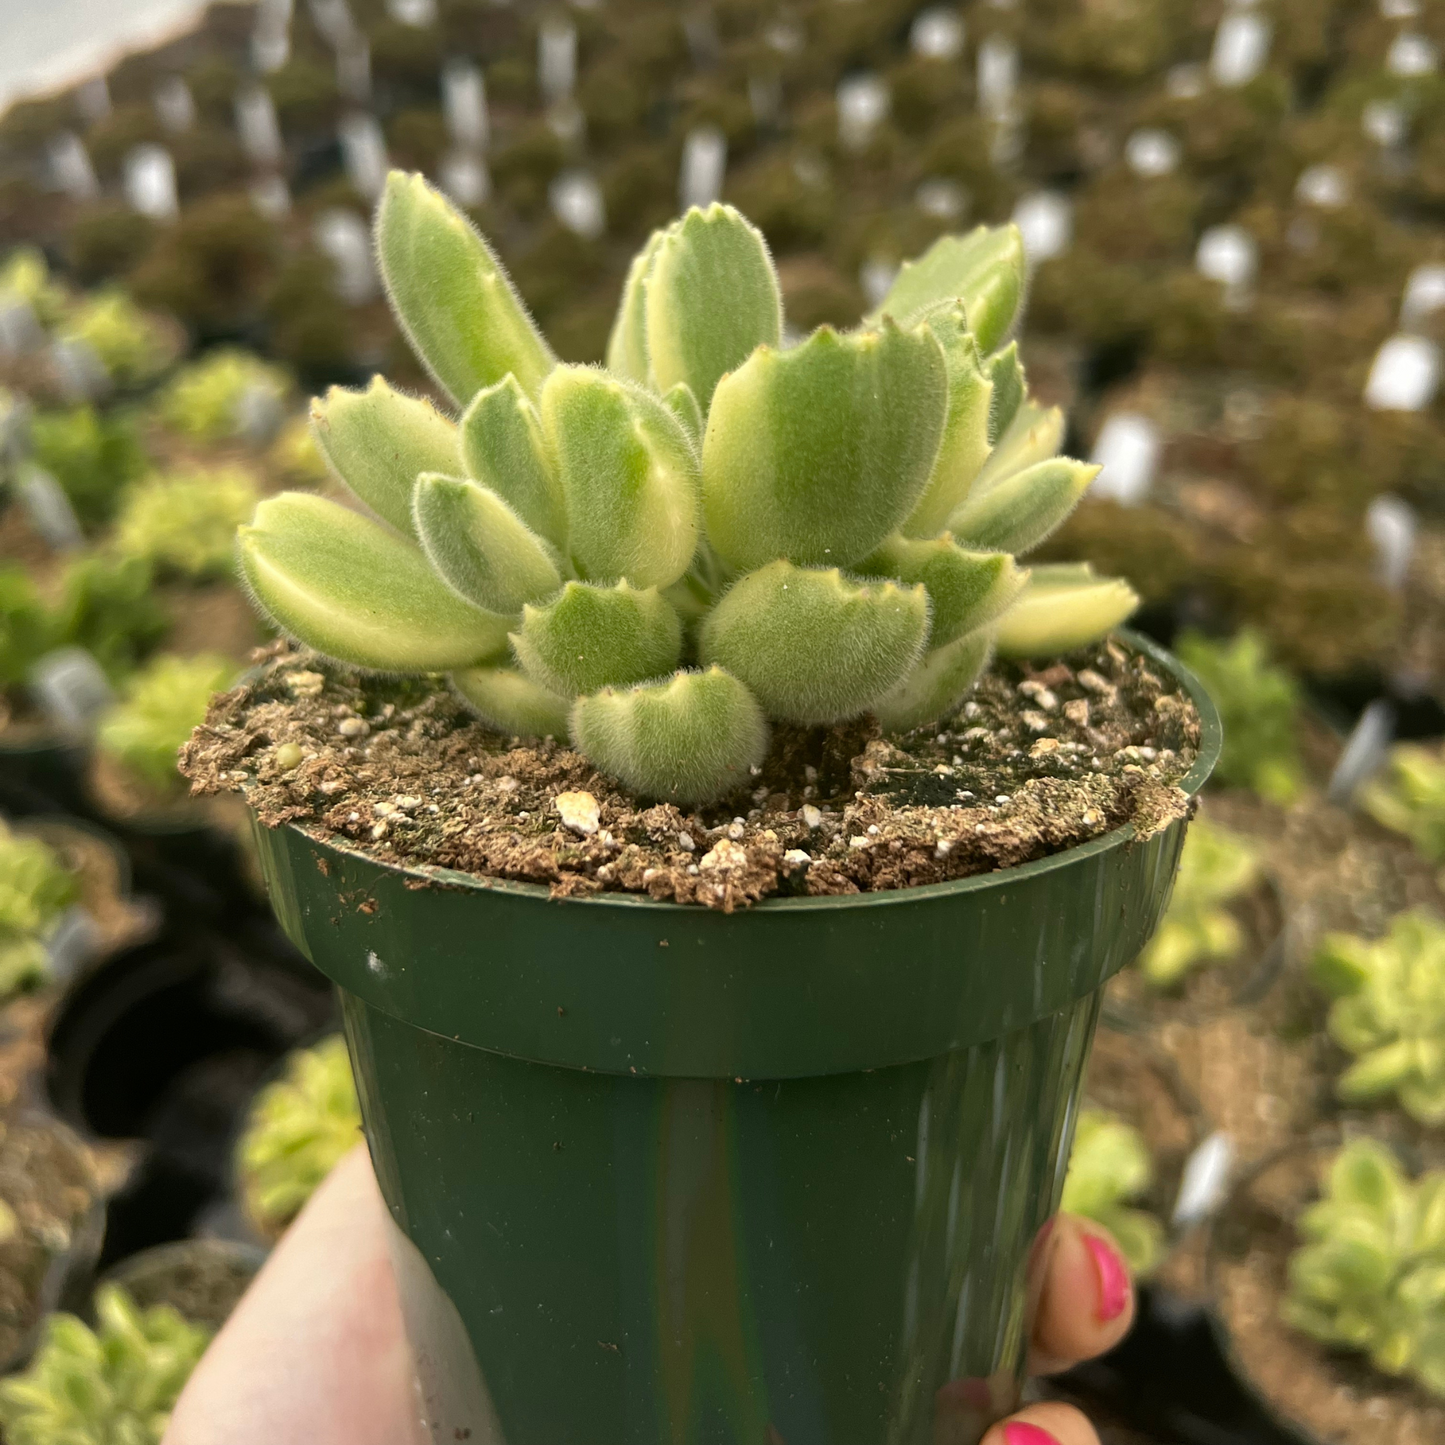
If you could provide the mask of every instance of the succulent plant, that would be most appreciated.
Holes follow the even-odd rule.
[[[880,308],[852,333],[825,328],[784,349],[779,283],[761,235],[734,209],[714,204],[654,233],[631,267],[603,368],[557,364],[487,244],[422,178],[392,173],[376,217],[378,256],[392,306],[413,348],[462,412],[459,423],[376,378],[364,392],[333,389],[312,411],[327,462],[375,517],[311,495],[288,493],[264,501],[240,539],[241,564],[256,601],[286,633],[343,662],[387,672],[444,672],[482,718],[507,734],[568,736],[593,763],[639,794],[698,804],[732,792],[764,758],[771,721],[822,726],[871,712],[896,732],[937,720],[958,706],[989,659],[995,627],[1028,581],[1016,560],[1065,518],[1098,469],[1057,455],[1063,418],[1030,402],[1016,347],[1000,348],[1018,313],[1025,272],[1016,228],[945,237],[900,274]],[[1132,610],[1133,593],[1071,578],[1035,605],[1031,644],[1045,647],[1050,619],[1068,642],[1093,640]]]
[[[1189,971],[1203,963],[1231,958],[1243,944],[1242,927],[1225,906],[1251,888],[1259,878],[1260,862],[1257,851],[1240,836],[1197,817],[1186,838],[1171,901],[1155,935],[1138,960],[1146,981],[1161,990],[1178,984]]]
[[[251,1219],[268,1235],[277,1235],[292,1220],[333,1167],[360,1140],[361,1116],[345,1040],[336,1035],[311,1048],[296,1051],[287,1061],[284,1077],[262,1090],[255,1100],[237,1149],[236,1162],[246,1206]]]
[[[1266,643],[1260,634],[1247,628],[1228,641],[1216,641],[1188,631],[1179,638],[1176,650],[1183,663],[1198,674],[1218,707],[1224,727],[1224,744],[1214,776],[1218,782],[1248,789],[1268,800],[1287,805],[1297,797],[1305,783],[1296,734],[1300,701],[1299,686],[1288,671],[1270,662]]]
[[[1368,1102],[1394,1093],[1407,1113],[1427,1124],[1445,1123],[1445,925],[1424,910],[1397,915],[1384,939],[1371,941],[1345,934],[1328,934],[1318,946],[1311,965],[1314,978],[1335,1000],[1329,1015],[1329,1033],[1356,1061],[1337,1081],[1337,1093],[1348,1102]]]
[[[1405,1177],[1391,1152],[1370,1139],[1355,1139],[1337,1154],[1329,1171],[1325,1197],[1302,1213],[1296,1228],[1306,1242],[1290,1257],[1289,1286],[1282,1313],[1288,1324],[1322,1343],[1367,1354],[1375,1366],[1393,1376],[1409,1376],[1430,1393],[1445,1397],[1445,1171],[1432,1171],[1412,1181]]]
[[[1437,751],[1418,744],[1400,744],[1392,748],[1385,767],[1361,787],[1358,796],[1359,804],[1382,825],[1408,838],[1422,855],[1436,863],[1445,863],[1445,765]]]
[[[111,1284],[96,1291],[96,1330],[71,1314],[57,1313],[48,1318],[42,1344],[27,1370],[0,1383],[0,1419],[7,1445],[159,1445],[177,1398],[209,1342],[209,1332],[190,1323],[168,1305],[139,1309],[122,1288]]]
[[[238,466],[217,466],[156,475],[132,487],[125,495],[115,524],[113,544],[122,556],[142,559],[160,570],[169,569],[193,580],[224,574],[232,570],[234,529],[249,515],[258,495],[258,484],[250,472]]]
[[[31,423],[31,447],[35,462],[55,477],[70,500],[80,522],[91,528],[109,520],[124,489],[143,473],[147,461],[133,422],[122,413],[102,412],[87,404],[64,410],[44,411],[35,415]]]
[[[0,303],[17,300],[29,305],[42,325],[52,325],[62,314],[67,298],[63,288],[51,280],[47,263],[42,252],[32,247],[24,246],[12,250],[0,269]]]
[[[183,656],[164,654],[151,661],[131,678],[118,701],[100,718],[96,746],[159,795],[178,793],[184,785],[175,765],[179,747],[204,719],[211,694],[228,686],[237,670],[229,659],[211,655]]]
[[[280,368],[268,364],[248,352],[224,347],[179,370],[157,398],[156,409],[162,424],[181,435],[197,441],[219,441],[242,437],[266,439],[281,419],[283,401],[290,387],[290,377]]]
[[[1146,1274],[1158,1264],[1164,1249],[1164,1228],[1157,1216],[1128,1204],[1146,1192],[1153,1182],[1153,1162],[1140,1131],[1109,1111],[1087,1108],[1080,1111],[1060,1206],[1063,1210],[1094,1220],[1111,1231],[1135,1274]]]
[[[60,340],[78,340],[87,344],[103,364],[110,378],[121,387],[138,387],[153,381],[176,359],[179,339],[158,320],[138,307],[122,289],[106,289],[76,302],[59,329]]]
[[[17,834],[0,819],[0,998],[44,978],[48,971],[47,942],[67,907],[76,899],[78,888],[76,878],[44,842]]]

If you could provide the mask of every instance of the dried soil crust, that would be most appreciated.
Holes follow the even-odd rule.
[[[1189,802],[1177,783],[1196,757],[1200,723],[1191,699],[1141,657],[1111,642],[1072,655],[1046,669],[998,663],[947,727],[887,741],[865,722],[832,729],[777,728],[772,752],[748,789],[714,807],[691,811],[633,800],[567,745],[504,738],[485,728],[434,680],[367,677],[278,646],[254,680],[215,700],[207,720],[182,750],[181,767],[198,795],[243,790],[267,826],[296,825],[319,837],[339,839],[387,863],[426,865],[547,885],[560,896],[620,890],[729,910],[772,894],[835,895],[930,884],[1038,859],[1131,823],[1145,836],[1186,813]]]
[[[1331,1350],[1290,1329],[1280,1318],[1289,1255],[1298,1244],[1290,1221],[1318,1195],[1318,1168],[1327,1155],[1301,1150],[1266,1170],[1238,1196],[1216,1228],[1212,1274],[1235,1365],[1281,1417],[1306,1428],[1324,1445],[1353,1445],[1371,1440],[1395,1445],[1438,1445],[1445,1437],[1445,1404],[1434,1402],[1418,1388],[1377,1371],[1361,1357]]]

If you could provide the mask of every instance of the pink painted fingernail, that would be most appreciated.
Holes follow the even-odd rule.
[[[1059,1445],[1057,1438],[1049,1432],[1034,1424],[1023,1421],[1015,1421],[1004,1424],[1003,1430],[1005,1445]]]
[[[1098,1316],[1101,1322],[1109,1322],[1121,1315],[1128,1306],[1131,1290],[1129,1273],[1123,1261],[1113,1247],[1096,1235],[1084,1234],[1084,1242],[1093,1259],[1098,1276],[1100,1293]]]

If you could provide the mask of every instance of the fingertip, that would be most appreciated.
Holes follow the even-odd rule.
[[[1134,1321],[1134,1293],[1131,1275],[1115,1240],[1103,1226],[1071,1216],[1060,1216],[1050,1239],[1050,1251],[1033,1332],[1034,1366],[1037,1373],[1052,1373],[1109,1350],[1123,1338]]]
[[[1031,1406],[990,1428],[980,1445],[1099,1445],[1098,1435],[1086,1417],[1074,1407],[1054,1402]]]

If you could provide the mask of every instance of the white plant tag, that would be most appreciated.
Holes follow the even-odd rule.
[[[1175,1229],[1183,1229],[1204,1221],[1216,1213],[1226,1198],[1235,1159],[1235,1149],[1231,1136],[1222,1131],[1216,1131],[1201,1142],[1186,1160],[1171,1221]]]
[[[1388,701],[1377,699],[1363,710],[1348,738],[1328,783],[1327,794],[1330,802],[1347,803],[1359,786],[1384,764],[1394,732],[1396,719],[1394,709]]]
[[[596,179],[585,171],[575,170],[563,173],[555,178],[549,188],[549,202],[554,215],[562,225],[585,239],[596,239],[606,230],[606,217],[603,197]]]
[[[1145,178],[1154,178],[1169,174],[1178,167],[1181,157],[1181,147],[1173,135],[1161,129],[1148,128],[1137,130],[1130,135],[1125,146],[1125,161],[1135,174]]]
[[[378,198],[384,186],[388,167],[388,160],[384,136],[377,118],[364,112],[354,112],[341,120],[338,130],[347,175],[360,194],[369,199]]]
[[[449,132],[456,146],[481,151],[487,148],[490,138],[489,116],[482,70],[471,61],[459,59],[447,62],[442,71],[442,89],[443,109]]]
[[[577,38],[575,27],[568,21],[549,18],[542,23],[538,35],[538,72],[540,89],[548,105],[555,105],[571,96],[576,82]]]
[[[1072,207],[1070,199],[1061,192],[1039,191],[1020,198],[1015,207],[1011,220],[1019,227],[1028,261],[1034,265],[1061,255],[1068,250],[1072,239]]]
[[[30,688],[38,707],[53,726],[70,733],[89,734],[104,711],[114,703],[114,695],[106,676],[91,653],[80,647],[67,647],[46,653],[36,663],[30,675]]]
[[[836,95],[837,122],[840,142],[847,150],[860,150],[866,147],[891,109],[891,98],[887,85],[881,77],[869,72],[846,77],[838,85]]]
[[[1364,394],[1366,404],[1376,410],[1423,411],[1434,399],[1440,379],[1441,357],[1439,348],[1425,337],[1397,334],[1386,341],[1377,352],[1371,367]]]
[[[289,189],[284,179],[275,173],[257,177],[249,186],[249,194],[253,204],[260,213],[270,219],[279,219],[289,213],[291,204]]]
[[[680,170],[679,189],[680,208],[684,211],[694,206],[705,207],[718,200],[722,192],[727,156],[727,141],[722,131],[713,126],[701,126],[689,131],[685,139]]]
[[[69,497],[53,474],[30,462],[21,467],[17,487],[19,498],[28,518],[47,545],[58,551],[79,550],[84,544],[83,532]]]
[[[1324,163],[1307,167],[1300,175],[1295,186],[1295,197],[1302,203],[1324,209],[1336,209],[1346,204],[1350,198],[1350,190],[1346,175],[1338,168]]]
[[[47,153],[50,177],[54,187],[64,192],[73,200],[82,202],[91,200],[99,195],[99,183],[87,150],[78,136],[68,131],[55,136],[49,144]]]
[[[159,81],[153,92],[153,105],[158,118],[165,129],[177,134],[186,132],[193,126],[196,118],[196,109],[191,91],[185,80],[176,74]]]
[[[1134,506],[1145,500],[1152,489],[1161,451],[1158,429],[1150,419],[1138,413],[1119,412],[1110,416],[1103,425],[1096,440],[1091,460],[1103,468],[1090,489],[1094,496],[1112,499],[1126,506]]]
[[[1208,228],[1201,237],[1196,252],[1196,268],[1203,275],[1224,285],[1226,303],[1232,306],[1242,305],[1247,299],[1257,270],[1257,245],[1252,235],[1240,226],[1227,224]]]
[[[1221,20],[1216,31],[1209,63],[1210,73],[1216,84],[1229,89],[1245,85],[1259,74],[1267,61],[1272,37],[1272,24],[1262,16],[1252,13],[1227,13]]]
[[[957,11],[944,7],[935,7],[920,12],[915,18],[910,29],[910,44],[913,52],[921,57],[945,61],[957,59],[962,53],[965,37],[964,21]]]
[[[317,246],[332,262],[335,268],[337,293],[348,305],[359,306],[374,300],[379,290],[370,232],[366,222],[353,211],[342,208],[330,208],[320,213],[313,226],[313,238]]]
[[[1001,123],[1012,117],[1018,78],[1018,52],[1016,43],[1004,36],[991,35],[980,44],[977,57],[977,91],[980,111],[989,119]]]
[[[155,220],[166,221],[174,219],[179,212],[175,165],[170,152],[157,144],[142,144],[128,151],[124,163],[124,187],[128,203],[134,210]]]
[[[458,148],[448,153],[441,162],[439,176],[441,187],[456,203],[466,209],[472,209],[484,203],[490,194],[491,184],[489,172],[482,156],[476,152]]]
[[[283,156],[283,142],[273,101],[268,91],[263,86],[253,85],[238,92],[234,101],[234,107],[237,130],[242,147],[249,159],[258,166],[273,166],[279,164]]]
[[[1412,328],[1445,307],[1445,264],[1428,263],[1417,266],[1408,278],[1402,301],[1401,324],[1403,328]]]
[[[1376,554],[1376,577],[1389,590],[1398,592],[1403,588],[1415,552],[1418,533],[1418,521],[1414,510],[1401,498],[1388,494],[1373,498],[1366,511],[1366,530]]]

